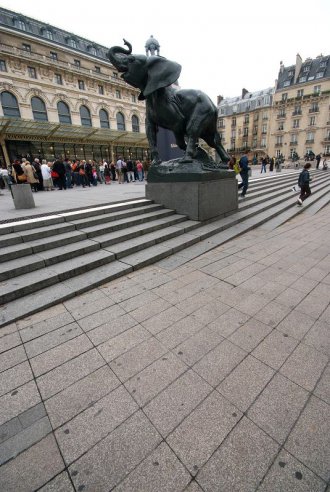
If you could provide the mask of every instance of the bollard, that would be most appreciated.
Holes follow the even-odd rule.
[[[14,203],[16,209],[24,209],[35,208],[35,203],[30,184],[13,184],[11,187],[11,191]]]

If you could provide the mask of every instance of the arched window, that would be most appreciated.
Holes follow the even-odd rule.
[[[15,96],[10,92],[5,91],[1,93],[1,101],[3,112],[5,117],[19,118],[21,117],[19,108],[17,100]]]
[[[140,130],[139,123],[139,118],[137,116],[133,115],[132,118],[132,131],[134,132],[138,132],[139,134]]]
[[[103,109],[102,109],[99,111],[100,123],[101,128],[110,128],[109,119],[109,117],[107,111]]]
[[[38,97],[32,97],[31,102],[32,109],[33,115],[35,121],[48,121],[48,118],[45,104],[43,100]]]
[[[91,127],[92,125],[91,117],[89,109],[85,106],[83,104],[80,108],[80,112],[81,122],[82,126],[86,126]]]
[[[64,102],[63,101],[59,101],[57,104],[57,105],[59,120],[60,123],[71,124],[72,124],[70,112],[68,105]]]
[[[125,124],[125,120],[124,115],[120,112],[116,114],[117,125],[117,129],[120,130],[126,130]]]

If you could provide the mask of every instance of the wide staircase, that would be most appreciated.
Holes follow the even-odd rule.
[[[302,207],[297,207],[297,196],[290,188],[298,182],[296,172],[251,181],[246,199],[239,199],[239,210],[231,215],[206,223],[190,220],[185,216],[145,199],[132,200],[108,205],[15,222],[0,224],[0,327],[75,296],[137,269],[184,250],[183,263],[249,230],[262,225],[267,230],[272,230],[303,212],[313,215],[330,202],[330,173],[322,171],[312,171],[312,194]],[[201,247],[194,246],[202,241]]]

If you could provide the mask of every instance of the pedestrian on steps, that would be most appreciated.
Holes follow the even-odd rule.
[[[306,163],[302,171],[299,176],[298,181],[298,185],[301,189],[301,192],[299,197],[297,203],[300,207],[303,203],[303,201],[311,195],[310,184],[311,179],[309,171],[311,165],[310,163]]]
[[[239,161],[240,173],[242,180],[242,182],[238,185],[238,189],[242,189],[241,197],[244,198],[246,194],[248,188],[249,170],[250,169],[248,165],[249,161],[248,160],[248,151],[246,151]]]

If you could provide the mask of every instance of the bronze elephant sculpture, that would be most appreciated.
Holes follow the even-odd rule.
[[[225,167],[230,158],[222,146],[220,136],[216,129],[217,123],[217,108],[206,94],[199,90],[181,89],[173,85],[178,79],[181,72],[181,66],[177,63],[160,56],[132,55],[132,45],[124,39],[124,43],[128,49],[117,46],[109,48],[108,58],[118,71],[122,73],[121,77],[130,85],[140,90],[139,100],[146,100],[146,131],[151,153],[153,164],[158,164],[160,160],[157,148],[157,128],[161,127],[173,131],[178,147],[186,152],[181,162],[191,162],[196,154],[199,138],[203,139],[210,147],[215,149]]]

